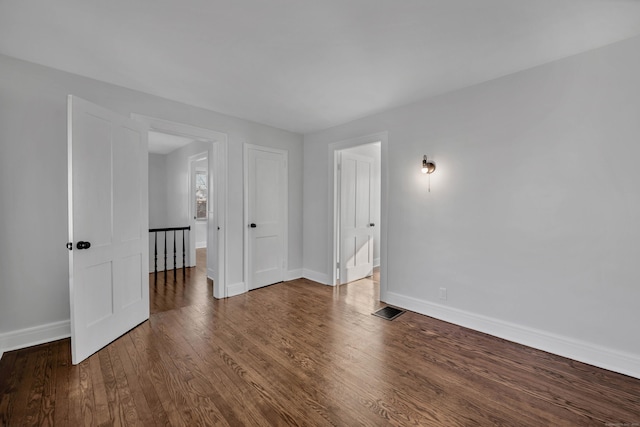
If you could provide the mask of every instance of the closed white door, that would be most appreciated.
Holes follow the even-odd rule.
[[[343,284],[369,276],[373,273],[373,260],[374,228],[376,224],[372,222],[373,166],[373,159],[363,156],[342,152],[340,160],[340,260],[340,283]]]
[[[139,123],[76,97],[68,96],[68,184],[69,216],[69,257],[72,363],[77,364],[145,320],[149,318],[148,253],[148,156],[147,129]]]
[[[246,148],[247,207],[248,259],[248,289],[253,289],[283,281],[286,261],[285,256],[287,173],[287,153],[278,150],[264,149],[253,146]]]

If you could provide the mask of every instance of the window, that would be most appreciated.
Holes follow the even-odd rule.
[[[195,193],[196,203],[196,216],[195,214],[197,220],[207,220],[207,197],[208,193],[207,188],[207,173],[203,171],[196,171],[196,177],[195,181],[196,189]]]

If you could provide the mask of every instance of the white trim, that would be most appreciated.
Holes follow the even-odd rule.
[[[328,285],[332,285],[327,274],[318,272],[311,270],[307,269],[303,269],[302,273],[302,277],[313,281],[322,284]]]
[[[340,150],[372,143],[380,142],[381,148],[381,197],[380,204],[381,208],[380,217],[380,259],[379,263],[380,269],[380,299],[384,300],[387,290],[387,248],[388,208],[387,204],[388,196],[388,182],[387,178],[388,156],[388,131],[377,133],[332,143],[328,145],[328,214],[329,222],[327,232],[328,240],[328,256],[329,264],[327,268],[326,280],[320,283],[332,284],[336,283],[337,244],[338,224],[336,218],[337,214],[336,191],[337,157]]]
[[[231,285],[227,285],[226,290],[226,296],[228,297],[232,297],[238,295],[243,294],[247,292],[247,288],[244,282],[240,282]]]
[[[285,281],[289,281],[301,278],[303,277],[303,270],[301,269],[298,269],[294,270],[290,270],[286,272],[285,277]]]
[[[375,268],[380,266],[380,258],[374,258],[373,263],[374,268]]]
[[[209,216],[214,218],[210,221],[208,229],[214,233],[208,232],[208,246],[212,248],[215,233],[217,233],[217,259],[207,260],[207,274],[214,279],[213,293],[215,298],[226,298],[226,281],[228,244],[227,239],[228,197],[227,173],[228,165],[227,153],[228,137],[226,133],[151,117],[132,112],[131,117],[136,120],[145,123],[151,130],[196,139],[210,140],[212,144],[208,151],[209,167],[209,182],[212,183],[209,190],[210,200],[214,200],[211,195],[215,196],[217,212],[209,212]],[[208,251],[209,255],[214,251]]]
[[[384,301],[389,304],[396,306],[494,336],[564,357],[637,378],[640,378],[640,355],[616,351],[601,346],[548,332],[457,309],[387,291]]]
[[[55,322],[0,334],[0,358],[2,357],[2,353],[14,350],[54,341],[70,337],[71,333],[70,320]]]
[[[249,250],[250,246],[249,241],[250,235],[245,231],[250,222],[249,215],[249,199],[248,152],[250,150],[264,151],[270,153],[279,154],[284,156],[284,180],[283,221],[283,233],[282,252],[283,256],[282,275],[282,279],[286,281],[286,276],[288,268],[289,248],[288,233],[289,223],[288,219],[289,181],[289,170],[288,165],[289,155],[288,150],[279,149],[246,143],[243,144],[243,180],[244,224],[243,231],[244,229],[244,280],[247,291],[251,289],[250,262]]]

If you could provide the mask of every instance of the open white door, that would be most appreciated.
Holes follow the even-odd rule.
[[[287,153],[279,150],[254,147],[245,148],[247,185],[248,247],[248,288],[253,289],[283,281],[286,261],[285,261],[287,190]]]
[[[340,162],[340,265],[340,283],[343,284],[369,276],[373,273],[373,229],[375,225],[372,221],[372,191],[373,159],[363,156],[342,152]]]
[[[149,318],[148,255],[148,156],[147,129],[137,122],[70,95],[68,99],[68,153],[69,255],[72,363],[77,364],[131,329]]]

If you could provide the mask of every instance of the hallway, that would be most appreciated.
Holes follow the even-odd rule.
[[[158,272],[156,280],[152,272],[149,277],[149,285],[150,313],[152,314],[166,311],[197,304],[203,304],[210,300],[213,300],[212,282],[206,278],[206,248],[196,249],[196,267],[187,268],[184,280],[182,269],[178,269],[175,276],[173,270],[167,271],[166,282],[164,272]]]

